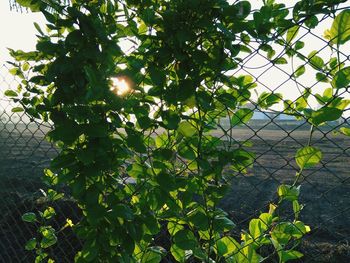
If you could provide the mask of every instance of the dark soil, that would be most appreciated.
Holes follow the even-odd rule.
[[[301,214],[301,220],[311,226],[312,231],[303,241],[300,249],[306,256],[299,262],[350,262],[350,177],[349,173],[350,161],[350,139],[324,131],[315,133],[311,144],[322,149],[324,156],[321,164],[314,168],[305,171],[301,192],[300,202],[306,206]],[[1,211],[0,224],[0,262],[33,262],[33,253],[23,250],[25,242],[35,234],[35,226],[22,222],[21,215],[26,212],[41,209],[43,204],[36,200],[40,195],[39,188],[46,188],[40,179],[43,168],[47,167],[51,158],[57,153],[51,145],[43,141],[45,131],[38,130],[35,126],[28,127],[17,125],[16,127],[0,126],[0,207]],[[270,202],[276,199],[276,187],[282,183],[291,183],[294,179],[296,168],[294,161],[295,151],[308,141],[308,134],[306,128],[292,132],[290,127],[285,131],[270,128],[256,132],[246,129],[234,129],[234,136],[242,141],[249,139],[253,144],[251,151],[256,153],[257,157],[253,168],[246,174],[232,175],[232,189],[224,199],[221,205],[238,225],[237,230],[246,229],[249,220],[262,211],[266,211]],[[57,262],[73,262],[74,254],[81,245],[69,228],[60,233],[58,244],[53,247]],[[73,202],[68,199],[52,205],[56,208],[58,216],[56,223],[56,227],[63,226],[66,216],[78,220],[79,214]],[[293,211],[288,206],[285,211]],[[280,216],[290,216],[287,212]]]

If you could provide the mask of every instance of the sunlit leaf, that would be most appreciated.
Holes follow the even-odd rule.
[[[305,65],[302,65],[298,67],[295,71],[293,75],[296,79],[297,78],[304,74],[305,72]]]
[[[317,55],[318,51],[312,51],[308,56],[309,61],[311,66],[315,69],[317,70],[321,70],[323,68],[324,64],[324,62],[322,58],[318,56]]]
[[[15,107],[10,110],[15,113],[22,112],[25,110],[21,107]]]
[[[350,136],[350,128],[345,127],[341,127],[339,130],[341,133],[347,136]]]
[[[141,263],[159,263],[162,259],[166,252],[163,247],[150,247],[147,252],[142,256]]]
[[[285,262],[303,257],[303,255],[302,253],[295,250],[285,250],[287,251],[282,250],[278,253],[280,258],[281,262]]]
[[[330,40],[331,43],[340,45],[346,43],[350,38],[350,10],[346,9],[337,15],[333,22],[331,29],[327,32],[326,36],[328,40]]]
[[[275,65],[276,64],[288,64],[287,60],[283,57],[280,57],[278,58],[273,61]]]
[[[4,93],[5,96],[12,97],[17,97],[18,95],[15,91],[11,90],[6,90]]]
[[[322,152],[318,149],[314,147],[310,146],[306,146],[298,150],[296,154],[296,162],[301,169],[311,167],[317,164],[321,161],[322,157]]]
[[[234,113],[234,114],[231,120],[231,125],[234,126],[247,123],[253,116],[254,112],[253,110],[247,108],[243,108],[238,110]]]
[[[345,67],[337,72],[333,78],[332,83],[333,87],[338,89],[347,87],[350,83],[350,67]]]
[[[194,136],[197,132],[196,128],[189,122],[188,121],[184,121],[179,124],[178,130],[182,135],[186,137],[190,137]]]
[[[287,35],[286,39],[287,43],[291,43],[291,42],[297,35],[299,31],[300,26],[297,25],[292,27],[287,31]]]
[[[298,200],[299,194],[300,194],[300,190],[298,187],[286,185],[285,186],[284,184],[279,186],[277,192],[279,197],[281,197],[281,198],[289,201],[293,201]]]
[[[239,248],[240,248],[240,244],[232,237],[224,236],[226,237],[223,237],[217,241],[217,251],[218,255],[223,256],[225,257],[233,254],[238,252]]]

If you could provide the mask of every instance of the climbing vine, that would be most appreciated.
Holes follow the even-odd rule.
[[[42,12],[47,21],[46,28],[36,24],[38,39],[36,50],[29,52],[10,50],[15,60],[11,72],[23,80],[17,90],[7,91],[7,95],[20,103],[13,111],[24,111],[33,118],[51,122],[54,128],[47,134],[49,140],[59,146],[60,152],[45,172],[45,179],[53,188],[61,184],[68,186],[83,215],[79,222],[67,221],[66,227],[72,227],[84,244],[75,257],[76,262],[159,262],[165,257],[177,262],[259,262],[276,257],[282,262],[303,257],[297,248],[303,236],[311,229],[298,219],[302,206],[298,201],[303,170],[316,164],[323,158],[320,150],[310,144],[312,131],[326,122],[339,119],[349,102],[339,96],[339,90],[347,88],[350,82],[350,70],[336,56],[326,63],[315,51],[308,57],[301,56],[299,51],[305,45],[300,41],[292,42],[301,26],[312,28],[318,25],[318,15],[336,16],[332,27],[325,35],[338,53],[340,46],[350,39],[350,10],[336,13],[336,6],[345,0],[317,1],[305,0],[296,2],[293,9],[287,9],[285,5],[271,0],[263,1],[261,9],[253,10],[249,1],[201,0],[149,0],[145,1],[131,0],[58,1],[17,0],[23,7]],[[231,127],[249,122],[254,112],[245,105],[251,101],[252,89],[259,88],[252,76],[229,74],[242,65],[240,54],[253,52],[248,48],[251,41],[257,42],[273,64],[287,63],[287,58],[298,56],[317,71],[316,78],[331,85],[324,93],[315,95],[321,106],[317,111],[309,107],[307,102],[311,92],[306,91],[296,102],[284,100],[281,94],[264,92],[260,95],[256,105],[264,110],[282,101],[288,114],[305,119],[312,125],[309,144],[296,152],[296,162],[300,169],[293,184],[278,186],[277,193],[279,200],[258,217],[251,220],[248,229],[242,232],[240,241],[231,234],[236,225],[218,205],[229,188],[230,178],[238,172],[244,172],[253,163],[254,154],[226,131],[220,124],[220,119],[229,118]],[[47,249],[57,243],[56,230],[48,224],[56,212],[49,206],[44,212],[23,214],[23,220],[39,225],[37,236],[27,242],[26,249],[37,251],[37,261],[54,262],[54,255],[50,255]],[[295,215],[290,221],[282,220],[277,212],[282,203],[289,203]],[[276,55],[273,45],[280,45],[287,50],[285,57]],[[52,201],[63,197],[51,188],[47,194]],[[292,77],[297,78],[305,72],[305,66],[297,68]],[[159,243],[160,234],[167,235],[168,243]],[[224,136],[215,136],[215,130],[221,130]],[[343,133],[349,133],[348,128],[342,128]]]

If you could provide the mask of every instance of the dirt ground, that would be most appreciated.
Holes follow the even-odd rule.
[[[306,255],[300,262],[350,262],[350,177],[349,173],[350,163],[350,139],[344,136],[338,135],[325,131],[317,131],[313,136],[312,145],[319,147],[323,152],[324,156],[321,164],[314,168],[305,171],[300,198],[305,207],[301,214],[301,220],[312,227],[312,232],[303,241],[301,249]],[[40,194],[39,189],[45,187],[40,180],[43,168],[48,166],[50,159],[57,153],[47,142],[43,141],[45,129],[34,125],[29,127],[23,125],[11,126],[0,125],[0,262],[32,262],[32,254],[24,251],[24,243],[32,236],[33,230],[31,226],[21,221],[20,217],[23,213],[41,207],[35,201]],[[238,230],[247,228],[247,222],[260,211],[266,211],[268,203],[275,199],[277,186],[282,183],[291,183],[294,179],[296,168],[294,160],[295,151],[308,141],[308,133],[306,128],[285,127],[285,131],[271,127],[266,127],[261,129],[255,127],[254,131],[247,129],[234,129],[233,136],[242,141],[249,139],[253,145],[249,150],[255,152],[257,157],[253,168],[246,175],[241,174],[232,177],[232,188],[221,205],[238,225]],[[75,251],[81,245],[71,232],[63,232],[59,238],[59,243],[55,248],[55,253],[61,259],[57,262],[71,262]],[[55,205],[62,220],[66,216],[78,218],[73,202],[66,200]]]

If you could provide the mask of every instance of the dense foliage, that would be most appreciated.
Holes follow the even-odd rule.
[[[178,262],[259,262],[277,257],[282,262],[303,257],[296,249],[302,237],[311,229],[298,219],[302,206],[298,200],[303,169],[317,164],[323,156],[317,148],[307,145],[296,153],[296,163],[300,168],[293,185],[281,185],[277,191],[279,199],[257,218],[252,219],[239,240],[230,234],[235,225],[218,205],[229,186],[230,177],[239,172],[243,172],[253,163],[254,155],[229,132],[220,125],[220,119],[229,117],[231,127],[248,122],[254,112],[245,105],[250,101],[252,89],[258,86],[251,75],[231,75],[232,70],[241,67],[240,54],[253,52],[248,48],[251,41],[258,43],[273,63],[287,63],[286,58],[276,55],[272,45],[280,45],[287,50],[287,57],[297,56],[304,43],[293,41],[301,26],[312,28],[318,24],[318,15],[334,15],[336,5],[344,1],[338,0],[298,1],[291,10],[273,0],[264,1],[261,9],[253,10],[249,1],[228,2],[224,0],[148,0],[144,1],[132,0],[57,1],[17,0],[20,5],[43,13],[47,20],[47,31],[37,24],[38,36],[37,51],[27,52],[10,50],[16,61],[11,72],[23,80],[17,91],[11,90],[6,92],[23,106],[12,109],[15,113],[23,110],[32,117],[52,122],[55,128],[48,133],[48,138],[60,148],[60,153],[45,172],[45,179],[52,187],[63,184],[68,186],[84,216],[79,223],[68,220],[64,227],[71,227],[84,242],[84,247],[76,254],[75,262],[160,262],[164,256]],[[299,118],[306,118],[312,125],[312,129],[326,122],[340,118],[349,101],[339,97],[339,90],[347,88],[350,82],[350,69],[333,57],[326,63],[316,52],[307,57],[298,56],[316,70],[318,80],[332,84],[324,93],[315,95],[322,106],[316,110],[308,107],[307,100],[311,93],[307,91],[296,102],[284,101],[285,111]],[[40,213],[26,213],[23,220],[38,224],[38,235],[27,243],[26,248],[37,252],[37,262],[46,261],[53,262],[54,255],[49,255],[47,249],[56,243],[56,230],[47,223],[56,214],[52,206]],[[335,51],[350,38],[350,10],[345,10],[338,15],[327,35]],[[259,98],[257,106],[265,110],[282,100],[281,94],[263,92]],[[289,204],[294,213],[292,221],[282,220],[277,211],[282,202]],[[58,200],[62,195],[51,189],[46,194],[50,201]],[[303,74],[305,66],[295,70],[294,79]],[[162,234],[167,236],[168,242],[160,242],[157,238]],[[122,43],[132,43],[133,48],[126,51]],[[132,89],[121,92],[120,85],[128,85]],[[215,130],[221,131],[223,136],[213,136]]]

